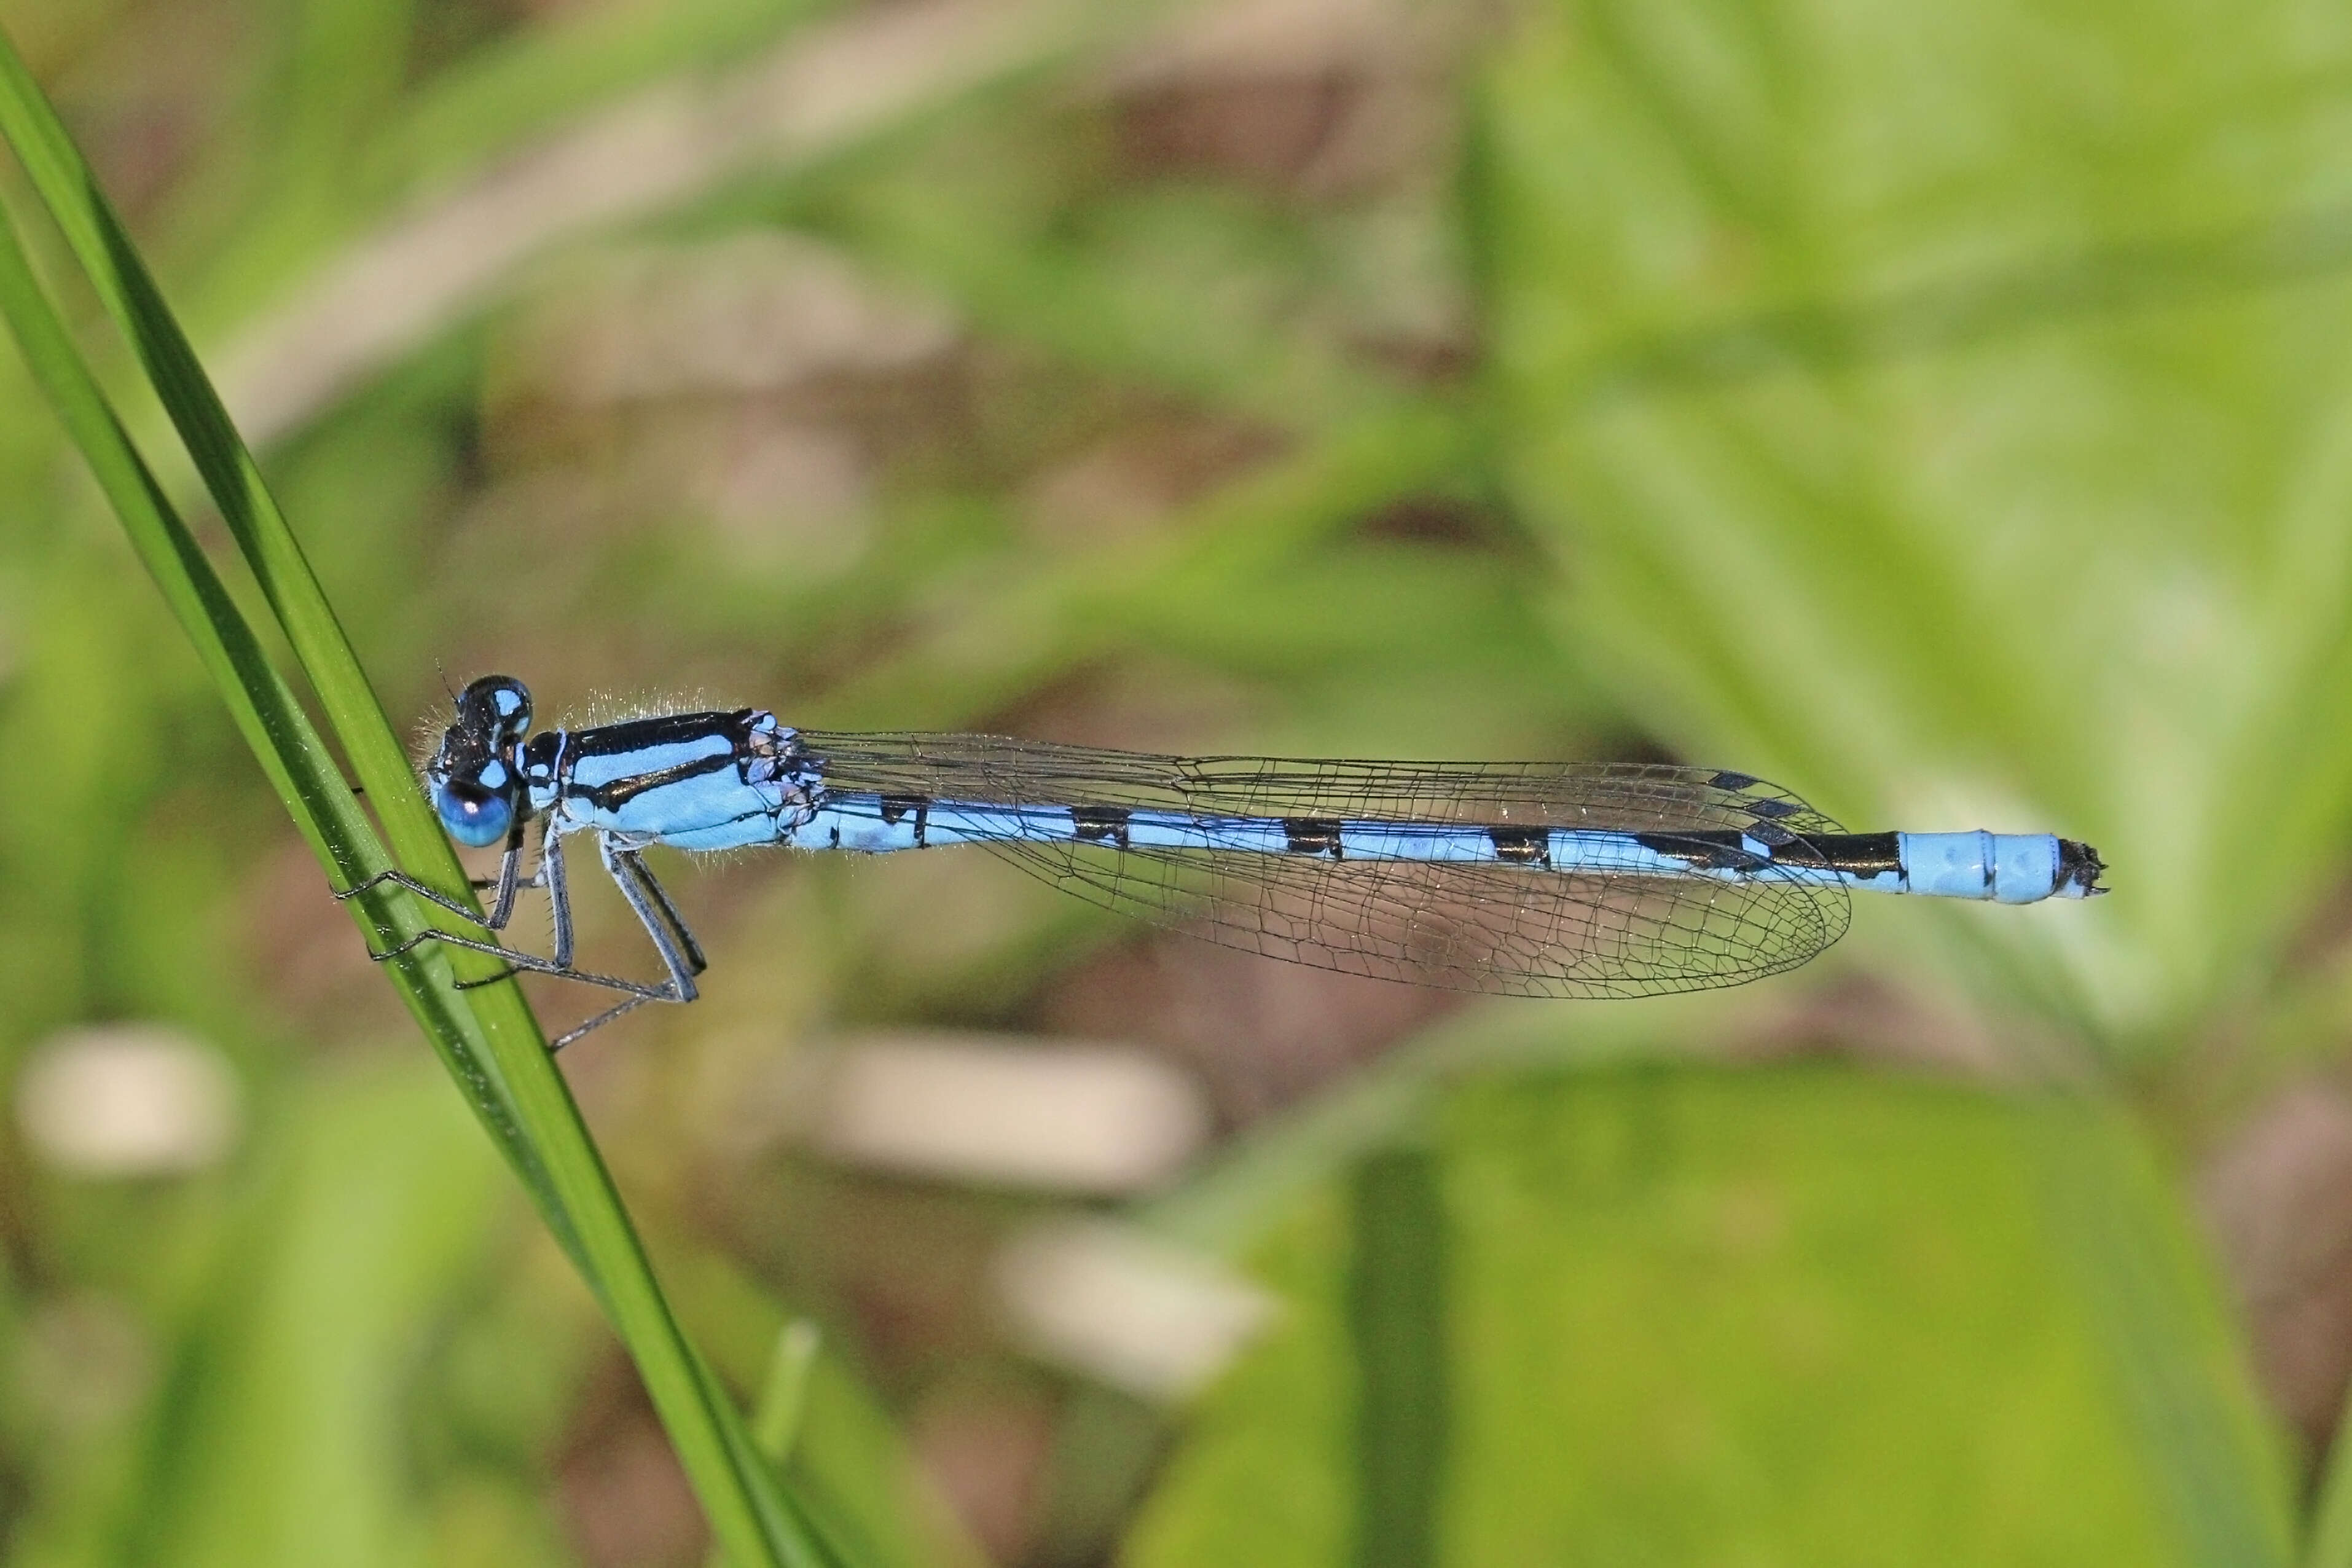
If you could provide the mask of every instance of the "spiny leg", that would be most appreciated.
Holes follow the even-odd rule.
[[[550,1049],[557,1052],[597,1028],[650,1001],[690,1003],[699,996],[693,977],[708,967],[702,952],[672,902],[635,850],[622,846],[611,835],[599,835],[599,848],[603,864],[639,919],[669,973],[669,981],[658,986],[635,988],[628,999],[591,1018],[552,1041]]]
[[[393,949],[369,954],[373,962],[383,963],[405,954],[429,942],[499,958],[509,963],[513,971],[548,975],[631,994],[646,1000],[676,1000],[667,984],[654,984],[554,963],[548,958],[436,930],[424,931]],[[456,984],[459,989],[476,988],[510,976],[502,975]]]
[[[541,864],[532,879],[548,889],[554,929],[554,952],[547,957],[432,928],[383,952],[370,954],[377,962],[386,962],[429,942],[499,957],[509,966],[504,973],[456,984],[462,990],[499,983],[519,972],[544,974],[627,993],[637,1001],[676,999],[674,984],[647,983],[577,969],[572,963],[573,929],[561,834],[551,818],[543,834]],[[635,909],[638,899],[631,885],[614,873]],[[656,947],[664,947],[663,938],[656,936]],[[505,900],[510,910],[511,896]]]
[[[508,968],[499,974],[455,983],[458,990],[484,987],[511,977],[521,968],[530,968],[535,972],[572,975],[573,928],[561,833],[554,814],[550,813],[543,823],[539,867],[521,885],[541,887],[547,890],[553,933],[553,950],[545,962],[554,967],[546,969],[520,964],[510,958]],[[505,889],[499,913],[503,916],[510,908],[513,893],[510,884]]]
[[[708,963],[693,933],[658,880],[644,864],[639,850],[616,848],[614,856],[627,867],[635,884],[651,900],[674,935],[692,973],[698,975],[709,969]]]

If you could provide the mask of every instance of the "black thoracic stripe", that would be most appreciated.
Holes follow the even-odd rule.
[[[1805,835],[1767,847],[1767,855],[1759,857],[1747,844],[1748,837],[1729,828],[1634,835],[1636,841],[1655,852],[1708,868],[1753,868],[1767,864],[1825,869],[1866,878],[1901,869],[1898,833]]]
[[[1488,828],[1487,832],[1498,860],[1510,864],[1528,866],[1549,866],[1550,860],[1549,852],[1549,830],[1538,827],[1497,826]]]
[[[573,756],[602,756],[665,745],[685,743],[717,733],[723,734],[740,746],[756,710],[741,710],[733,711],[672,714],[623,721],[590,730],[572,732]]]
[[[620,777],[594,786],[572,785],[599,809],[613,811],[650,790],[735,765],[742,758],[755,710],[747,709],[729,711],[671,714],[624,721],[586,731],[565,732],[563,763],[574,771],[581,760],[625,754],[652,748],[687,744],[717,737],[727,740],[730,750],[650,773]]]
[[[913,818],[913,843],[916,847],[926,847],[929,797],[915,795],[886,795],[879,797],[880,815],[885,824],[895,825],[911,813]]]
[[[600,785],[575,786],[598,810],[615,812],[643,794],[691,778],[734,767],[737,759],[730,752],[718,752],[646,773],[622,776]]]
[[[1285,831],[1286,850],[1292,854],[1327,855],[1335,859],[1342,858],[1341,824],[1338,819],[1321,818],[1283,818],[1282,823]]]
[[[1109,842],[1122,848],[1129,847],[1130,811],[1123,806],[1073,806],[1071,810],[1076,836],[1082,842]]]

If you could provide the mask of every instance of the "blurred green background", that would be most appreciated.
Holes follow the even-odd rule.
[[[666,867],[714,961],[702,1004],[630,1017],[563,1058],[691,1334],[747,1399],[788,1321],[822,1336],[793,1461],[861,1521],[871,1562],[911,1564],[2352,1563],[2352,1487],[2330,1484],[2352,1342],[2352,15],[2336,6],[1364,0],[0,0],[0,19],[64,113],[197,339],[389,704],[429,731],[453,683],[495,669],[528,679],[551,721],[702,700],[831,728],[971,728],[1153,750],[1428,757],[1670,757],[1759,772],[1857,826],[2059,831],[2101,847],[2116,894],[2093,905],[1989,910],[1864,900],[1846,944],[1801,973],[1737,992],[1638,1004],[1483,1003],[1292,968],[1121,925],[976,856]],[[0,354],[0,1549],[22,1564],[687,1564],[706,1552],[702,1524],[633,1373],[329,895],[13,353]],[[646,967],[619,900],[583,888],[589,956]],[[556,1026],[592,1004],[535,992]]]

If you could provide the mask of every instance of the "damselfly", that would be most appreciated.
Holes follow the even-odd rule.
[[[1548,996],[1633,996],[1736,984],[1803,964],[1846,931],[1852,889],[2015,903],[2096,895],[2103,862],[2088,845],[2055,837],[1981,832],[1850,834],[1791,794],[1745,773],[1668,765],[1598,763],[1476,764],[1163,756],[965,734],[825,732],[788,727],[763,710],[678,713],[532,734],[530,697],[520,681],[493,675],[470,683],[424,773],[443,824],[461,845],[505,847],[487,915],[394,871],[379,875],[484,928],[486,937],[428,930],[380,960],[431,941],[499,956],[514,971],[555,975],[620,992],[625,999],[555,1041],[557,1048],[644,1003],[694,1001],[705,954],[641,856],[656,845],[699,852],[762,845],[867,854],[976,844],[1081,899],[1272,957],[1359,974],[1472,991]],[[601,859],[657,951],[667,978],[648,983],[575,968],[563,840],[581,830],[593,834]],[[537,955],[497,942],[524,888],[544,888],[553,909],[552,952]],[[537,868],[521,876],[528,828],[539,824]]]

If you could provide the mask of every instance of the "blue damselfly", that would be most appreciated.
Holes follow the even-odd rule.
[[[425,773],[440,819],[462,845],[505,847],[486,915],[396,872],[382,875],[496,934],[506,928],[522,888],[544,888],[553,909],[552,952],[535,955],[487,938],[428,930],[394,952],[431,940],[499,956],[514,971],[556,975],[623,993],[624,1000],[554,1041],[557,1048],[646,1001],[691,1002],[707,961],[687,923],[641,858],[654,845],[704,852],[761,845],[867,854],[977,844],[1084,900],[1269,956],[1349,973],[1471,991],[1559,997],[1633,996],[1736,984],[1801,965],[1844,934],[1853,889],[2019,903],[2098,894],[2102,860],[2086,844],[2041,834],[1848,832],[1791,794],[1745,773],[1665,764],[1454,763],[1161,756],[960,733],[833,733],[789,727],[763,710],[677,713],[532,734],[530,697],[520,681],[492,675],[469,684]],[[593,834],[602,861],[659,952],[667,978],[647,983],[575,968],[562,843],[581,830]],[[521,875],[529,827],[539,825],[537,868]]]

